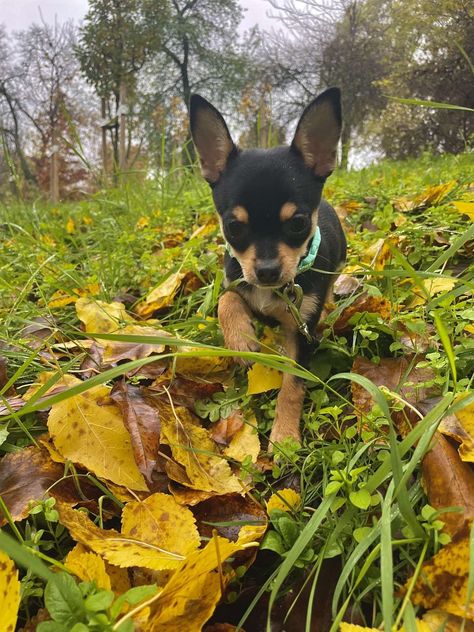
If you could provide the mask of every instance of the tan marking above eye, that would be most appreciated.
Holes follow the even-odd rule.
[[[280,218],[281,222],[289,220],[295,213],[297,209],[297,207],[294,203],[290,202],[287,202],[281,207],[280,212]]]
[[[240,206],[237,206],[233,208],[232,213],[235,218],[239,221],[243,223],[248,223],[248,212],[244,207]]]

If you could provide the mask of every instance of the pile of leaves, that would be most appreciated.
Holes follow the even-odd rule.
[[[197,213],[192,217],[175,207],[176,193],[161,194],[161,208],[144,212],[138,203],[125,209],[119,196],[111,224],[106,222],[114,195],[89,201],[86,215],[83,207],[48,210],[39,222],[35,215],[6,224],[11,235],[0,251],[6,281],[0,294],[6,332],[0,359],[0,509],[2,514],[0,588],[6,597],[0,616],[1,630],[80,631],[87,630],[181,630],[213,632],[308,629],[349,631],[381,626],[407,630],[470,629],[474,624],[474,529],[474,397],[472,391],[474,331],[472,247],[474,243],[472,188],[464,167],[447,161],[432,168],[394,165],[336,178],[328,192],[348,234],[351,253],[319,332],[321,343],[308,371],[283,356],[281,334],[256,323],[261,352],[240,354],[253,365],[248,370],[234,365],[236,353],[224,349],[214,312],[222,285],[222,247],[208,194],[192,181],[179,182],[180,194]],[[288,441],[268,452],[268,436],[274,414],[276,393],[284,370],[303,377],[308,383],[302,446]],[[12,288],[23,274],[25,289],[18,295]],[[112,233],[118,252],[109,254]]]

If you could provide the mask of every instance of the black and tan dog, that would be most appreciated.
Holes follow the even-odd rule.
[[[331,87],[309,104],[302,114],[291,145],[269,149],[240,150],[233,142],[224,119],[217,109],[199,95],[193,95],[191,101],[191,132],[200,158],[203,176],[210,184],[226,242],[225,269],[226,283],[232,287],[219,300],[218,315],[227,348],[239,351],[259,350],[252,323],[253,316],[281,324],[286,336],[286,354],[306,367],[316,346],[314,332],[338,271],[344,261],[346,250],[345,238],[335,211],[321,196],[325,181],[334,169],[342,121],[339,89]],[[277,402],[276,415],[270,438],[271,443],[281,442],[286,436],[300,440],[299,428],[304,395],[303,381],[285,373]],[[289,302],[300,294],[296,305]]]

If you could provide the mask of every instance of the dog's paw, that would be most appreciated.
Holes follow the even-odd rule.
[[[224,332],[225,344],[228,349],[240,352],[258,352],[260,349],[260,345],[256,339],[255,331],[251,322],[249,322],[246,326],[239,329],[235,328],[229,331]],[[252,361],[244,358],[236,357],[235,356],[234,361],[243,366],[248,366],[252,364]]]
[[[271,453],[276,453],[278,450],[278,446],[285,443],[289,441],[297,443],[301,445],[301,435],[299,429],[289,428],[282,425],[275,424],[272,429],[269,442],[268,451]]]

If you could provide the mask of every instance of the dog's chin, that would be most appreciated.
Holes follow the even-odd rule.
[[[251,275],[244,275],[245,282],[254,287],[260,289],[277,290],[281,289],[290,282],[294,280],[294,276],[286,276],[275,283],[269,284],[265,284],[260,282],[255,276]]]

